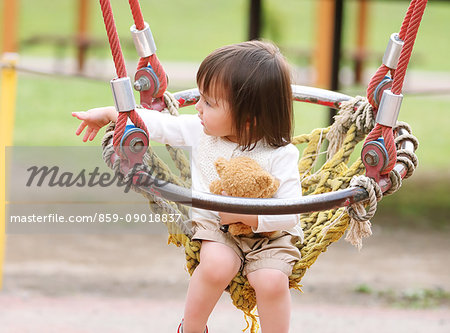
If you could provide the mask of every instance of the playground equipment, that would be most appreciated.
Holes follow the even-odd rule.
[[[11,146],[12,145],[15,103],[17,86],[17,74],[14,68],[14,66],[17,61],[17,54],[13,53],[3,53],[3,62],[11,64],[10,68],[3,68],[1,71],[1,79],[2,87],[0,95],[0,151],[0,206],[0,262],[0,291],[2,287],[2,269],[4,257],[5,231],[6,223],[5,225],[6,189],[6,147]]]
[[[17,39],[15,33],[17,7],[14,1],[5,1],[4,6],[4,22],[3,37],[2,62],[8,65],[1,68],[1,75],[0,80],[1,84],[0,99],[0,291],[2,288],[2,272],[4,256],[4,246],[6,238],[5,231],[6,223],[5,225],[6,175],[6,163],[5,148],[12,145],[16,95],[17,85],[17,74],[15,69],[15,65],[18,61],[17,48]],[[6,27],[12,27],[12,33],[7,33]]]
[[[118,122],[109,127],[103,141],[103,156],[107,164],[135,184],[134,189],[149,198],[151,209],[161,214],[177,212],[185,218],[176,226],[168,223],[169,241],[179,246],[183,245],[186,251],[188,271],[192,274],[199,261],[200,242],[190,240],[191,233],[187,224],[188,216],[185,204],[210,210],[253,214],[276,214],[303,213],[302,224],[305,234],[305,242],[297,245],[303,257],[294,267],[289,283],[292,288],[299,288],[299,283],[306,270],[329,245],[340,238],[348,227],[347,239],[357,246],[361,247],[361,238],[370,235],[370,219],[375,212],[377,203],[383,195],[391,194],[399,188],[402,179],[411,175],[417,163],[414,151],[418,144],[407,125],[396,123],[403,96],[401,94],[405,74],[417,32],[427,1],[423,0],[412,0],[399,33],[391,35],[381,66],[371,80],[367,92],[367,100],[361,97],[354,98],[333,92],[297,86],[293,86],[294,100],[330,106],[340,111],[334,124],[327,128],[314,130],[311,134],[298,136],[292,142],[298,145],[307,144],[298,165],[305,197],[287,200],[273,199],[248,199],[217,196],[188,190],[189,182],[187,175],[188,164],[182,152],[173,148],[168,148],[180,171],[179,175],[172,173],[155,154],[148,142],[147,129],[136,112],[131,82],[126,72],[109,0],[100,1],[118,78],[111,81],[116,108],[119,112]],[[178,107],[195,104],[199,97],[198,90],[194,89],[171,95],[165,92],[166,85],[165,74],[155,54],[156,48],[148,26],[143,20],[138,1],[129,0],[135,23],[131,30],[140,59],[133,86],[140,92],[142,105],[147,108],[159,110],[165,108],[176,116]],[[256,331],[256,320],[253,313],[256,303],[255,293],[240,272],[228,286],[234,304],[252,319],[251,332]],[[160,187],[156,185],[140,186],[137,179],[153,177],[149,171],[149,164],[163,174],[162,179],[170,183]],[[329,142],[327,161],[316,171],[312,171],[326,137]],[[361,159],[348,166],[350,156],[358,142],[365,139]],[[125,125],[129,118],[135,126],[132,132],[126,132]],[[358,176],[365,171],[367,176]]]
[[[152,209],[159,212],[180,212],[187,221],[187,210],[183,203],[191,204],[196,207],[221,211],[265,214],[302,213],[302,225],[305,232],[305,242],[298,245],[303,257],[295,266],[290,281],[291,288],[299,288],[299,283],[306,270],[329,245],[340,238],[349,227],[355,233],[348,233],[356,245],[360,245],[360,239],[352,237],[368,234],[367,222],[374,213],[381,194],[387,195],[398,189],[402,179],[410,176],[417,162],[412,152],[418,147],[406,124],[397,127],[397,118],[401,102],[401,93],[404,76],[420,20],[427,1],[416,0],[412,1],[398,36],[392,36],[383,64],[372,79],[367,92],[368,101],[325,90],[297,86],[293,86],[294,100],[328,106],[341,111],[334,125],[295,138],[293,144],[305,145],[299,167],[305,197],[288,200],[266,199],[262,200],[220,197],[185,190],[189,185],[187,160],[181,151],[168,147],[180,170],[179,174],[172,173],[154,153],[148,141],[147,129],[136,113],[132,86],[141,93],[141,105],[158,111],[166,108],[176,116],[177,108],[194,104],[198,99],[198,90],[194,89],[177,93],[172,96],[166,93],[167,78],[155,54],[156,49],[148,26],[144,21],[137,0],[130,2],[135,23],[131,30],[141,59],[132,84],[127,75],[109,1],[100,0],[118,77],[111,82],[116,105],[120,113],[117,124],[109,127],[103,141],[105,161],[127,178],[151,177],[147,165],[151,165],[164,173],[164,180],[171,182],[163,187],[153,185],[149,187],[135,186],[135,190],[149,198]],[[190,239],[190,231],[185,223],[178,225],[169,225],[169,240],[176,245],[184,245],[186,252],[188,269],[191,274],[198,263],[199,252],[201,244]],[[256,304],[253,292],[245,278],[239,274],[231,283],[228,289],[236,306],[254,319],[252,312]],[[362,159],[349,165],[349,158],[357,142],[362,140],[369,134],[362,152]],[[321,167],[317,166],[319,153],[328,139],[330,155]],[[130,131],[124,127],[129,117],[136,127]],[[351,179],[365,171],[373,180],[365,177]],[[367,211],[361,203],[368,199],[370,204]],[[0,250],[3,251],[3,239],[0,238]],[[5,113],[2,105],[2,125]],[[390,70],[391,78],[384,78]],[[3,253],[0,251],[0,269]]]
[[[370,82],[367,92],[368,99],[354,98],[333,92],[297,86],[293,86],[294,100],[330,106],[340,111],[334,124],[328,128],[314,130],[311,134],[299,136],[293,139],[293,144],[306,144],[299,166],[305,197],[287,200],[271,199],[249,199],[215,196],[188,190],[189,182],[186,170],[189,165],[181,151],[168,147],[180,171],[180,175],[173,174],[155,154],[148,142],[147,129],[136,112],[131,82],[126,72],[109,0],[100,1],[118,78],[111,81],[116,108],[119,112],[118,122],[109,127],[103,141],[103,156],[107,164],[135,184],[134,189],[149,198],[151,208],[160,213],[176,212],[183,215],[184,220],[176,226],[168,224],[170,242],[186,247],[187,267],[191,275],[199,261],[199,251],[202,243],[190,240],[187,209],[183,204],[191,204],[195,207],[219,211],[254,214],[274,214],[303,213],[302,224],[305,234],[305,243],[297,244],[303,257],[294,267],[289,283],[292,288],[299,288],[299,283],[306,270],[329,245],[340,238],[349,226],[347,239],[357,246],[361,247],[361,238],[370,234],[370,219],[375,212],[377,203],[383,195],[391,194],[399,188],[402,179],[411,176],[417,162],[414,152],[418,144],[407,125],[396,123],[403,96],[401,94],[405,74],[417,32],[427,1],[423,0],[412,0],[399,33],[391,35],[382,64]],[[194,89],[171,95],[165,92],[167,81],[163,70],[155,54],[156,48],[148,26],[143,20],[138,1],[129,0],[135,23],[131,30],[140,59],[133,87],[140,91],[142,105],[147,108],[159,110],[165,108],[176,116],[178,107],[195,104],[199,97],[198,90]],[[236,306],[252,319],[252,332],[256,330],[256,320],[252,312],[256,304],[254,292],[245,277],[239,273],[231,282],[228,289]],[[143,177],[152,178],[148,165],[164,174],[163,180],[170,182],[162,187],[155,185],[141,187],[137,181]],[[316,172],[312,171],[326,137],[329,142],[327,161]],[[348,166],[350,155],[358,142],[365,139],[361,159]],[[125,125],[129,118],[135,126],[132,132],[126,132]],[[357,176],[365,171],[367,176]]]

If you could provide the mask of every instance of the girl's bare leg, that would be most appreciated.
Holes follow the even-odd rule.
[[[200,264],[195,270],[190,280],[185,307],[184,318],[183,333],[203,333],[205,329],[208,318],[224,290],[235,276],[239,270],[241,263],[239,256],[228,246],[217,242],[207,241],[202,241],[202,245],[200,253]]]
[[[289,283],[288,276],[281,271],[274,269],[259,269],[248,274],[247,277],[250,283],[255,290],[258,310],[262,333],[289,333],[291,305],[291,296],[289,290]]]

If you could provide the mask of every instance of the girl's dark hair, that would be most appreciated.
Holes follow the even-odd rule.
[[[293,117],[293,112],[290,68],[286,60],[275,45],[267,42],[257,41],[250,41],[219,48],[206,57],[201,64],[197,74],[197,83],[202,93],[216,99],[222,99],[226,101],[231,111],[239,143],[244,149],[252,150],[258,140],[264,139],[267,144],[273,147],[280,147],[286,145],[291,141]]]

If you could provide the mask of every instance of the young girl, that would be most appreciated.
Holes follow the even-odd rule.
[[[202,62],[197,74],[197,82],[201,96],[196,106],[199,115],[183,115],[176,117],[155,111],[137,110],[149,129],[150,139],[166,144],[192,147],[192,188],[198,191],[209,192],[209,184],[218,177],[213,164],[220,156],[228,159],[239,156],[247,156],[253,159],[281,182],[275,198],[293,198],[302,195],[297,166],[299,151],[290,143],[293,117],[289,66],[277,48],[268,42],[252,41],[218,48]],[[273,216],[236,214],[193,209],[192,214],[194,233],[193,239],[201,240],[200,263],[191,277],[187,294],[183,321],[177,332],[200,333],[205,331],[208,318],[223,291],[241,268],[255,290],[262,333],[287,333],[289,329],[291,303],[288,278],[296,261],[300,259],[300,254],[295,244],[303,235],[297,214]],[[100,128],[117,119],[117,112],[112,106],[72,114],[83,122],[76,131],[77,136],[87,127],[83,141],[93,140]],[[220,230],[220,225],[242,222],[252,227],[256,237],[233,236]],[[271,238],[260,237],[256,233],[277,231]]]

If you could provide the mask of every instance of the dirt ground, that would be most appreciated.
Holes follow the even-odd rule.
[[[50,332],[116,333],[123,332],[175,332],[183,311],[183,301],[188,282],[188,275],[184,268],[184,255],[182,250],[167,244],[165,235],[8,235],[4,271],[3,290],[0,294],[0,333]],[[322,254],[303,279],[303,293],[292,291],[293,305],[291,332],[432,332],[450,332],[450,303],[448,295],[450,276],[449,259],[450,231],[395,228],[374,223],[374,235],[365,241],[361,253],[343,240],[331,246],[327,252]],[[240,332],[246,326],[242,313],[233,307],[228,294],[224,294],[212,315],[208,325],[211,333]],[[402,303],[401,295],[420,295],[429,290],[447,291],[447,298],[428,304]],[[422,296],[421,301],[429,300]]]

